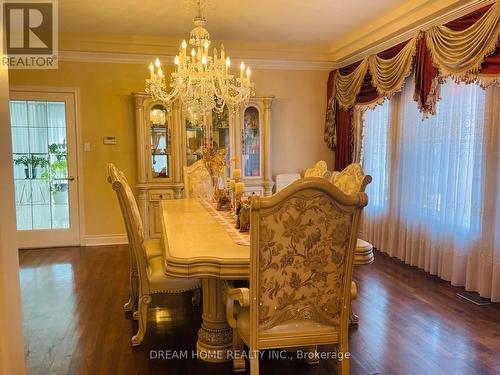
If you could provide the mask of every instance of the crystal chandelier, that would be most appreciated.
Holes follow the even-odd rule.
[[[225,105],[232,111],[237,111],[239,107],[247,104],[251,95],[253,95],[253,84],[250,79],[251,70],[241,61],[239,78],[230,73],[231,59],[225,55],[224,46],[221,44],[220,55],[215,47],[210,55],[210,35],[205,26],[206,18],[201,15],[200,1],[198,1],[198,15],[194,19],[195,28],[190,32],[189,51],[187,41],[183,40],[179,48],[179,54],[174,57],[175,70],[171,75],[169,89],[158,57],[150,66],[150,78],[146,80],[146,92],[151,95],[153,99],[161,101],[170,109],[172,103],[178,99],[188,110],[202,114],[206,114],[214,110],[221,114]]]

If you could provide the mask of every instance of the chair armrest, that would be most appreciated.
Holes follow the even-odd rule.
[[[240,306],[244,307],[248,307],[250,303],[249,288],[232,288],[227,291],[227,297],[231,299],[238,302]]]
[[[248,288],[234,288],[226,290],[226,315],[228,323],[231,328],[236,328],[235,310],[234,301],[238,302],[239,306],[246,307],[250,305],[250,301],[249,290]]]

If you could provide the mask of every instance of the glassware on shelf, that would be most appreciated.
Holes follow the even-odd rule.
[[[243,148],[242,152],[244,175],[246,177],[257,177],[261,175],[260,166],[260,132],[259,113],[257,107],[250,106],[245,110],[244,117],[244,126],[242,130],[242,138]]]
[[[151,172],[153,178],[170,178],[170,130],[168,125],[166,109],[161,105],[154,105],[150,112],[150,126],[151,148]]]

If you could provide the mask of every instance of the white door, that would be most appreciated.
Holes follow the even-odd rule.
[[[16,206],[16,216],[18,235],[18,246],[22,248],[68,246],[79,245],[80,234],[78,185],[77,178],[76,114],[74,93],[53,92],[11,91],[10,103]]]

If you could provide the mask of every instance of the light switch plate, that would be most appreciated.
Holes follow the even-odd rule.
[[[107,136],[103,138],[103,143],[106,145],[115,145],[117,144],[117,140],[116,137],[112,136]]]
[[[91,150],[91,143],[89,142],[85,142],[84,145],[84,151],[86,152],[90,152]]]

